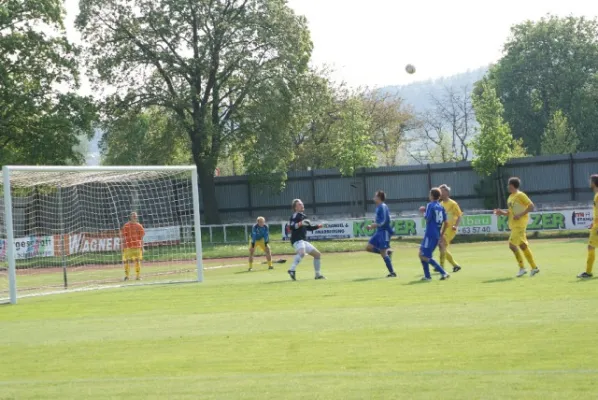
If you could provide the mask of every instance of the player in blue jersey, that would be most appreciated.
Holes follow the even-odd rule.
[[[424,271],[424,276],[422,280],[431,281],[429,266],[431,264],[441,275],[441,280],[447,280],[450,276],[432,257],[434,251],[443,239],[445,231],[447,227],[447,217],[446,212],[440,203],[441,191],[437,188],[431,189],[429,199],[431,202],[427,204],[424,217],[426,221],[426,226],[423,240],[420,249],[419,255]]]
[[[375,223],[367,226],[367,230],[376,229],[376,231],[369,241],[366,251],[378,254],[380,254],[385,263],[389,273],[387,276],[388,278],[397,277],[392,264],[391,257],[392,251],[390,248],[390,239],[393,233],[394,233],[392,229],[389,209],[385,202],[385,193],[380,190],[375,193],[374,200],[376,205],[375,218]]]
[[[252,271],[253,267],[253,260],[256,247],[260,249],[265,253],[268,264],[269,269],[273,270],[271,250],[269,244],[269,229],[266,223],[265,218],[261,216],[257,218],[256,224],[252,228],[250,241],[249,246],[249,271]]]

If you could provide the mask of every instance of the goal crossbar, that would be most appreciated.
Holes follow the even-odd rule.
[[[4,170],[30,172],[40,171],[49,172],[93,172],[112,171],[125,172],[132,171],[130,172],[139,171],[192,171],[196,170],[196,166],[33,166],[11,165],[1,167]]]
[[[28,166],[11,165],[3,166],[1,171],[4,203],[6,243],[5,249],[6,253],[10,304],[17,304],[17,279],[16,256],[13,244],[15,240],[13,214],[12,188],[24,188],[39,185],[49,185],[61,188],[82,184],[98,182],[106,183],[127,182],[126,173],[130,174],[129,180],[149,179],[159,177],[159,173],[180,173],[187,172],[191,174],[191,187],[195,248],[197,263],[197,281],[203,282],[202,252],[199,195],[199,184],[196,166]],[[75,178],[68,178],[56,175],[62,173],[89,173],[88,177],[83,179]],[[17,173],[30,173],[27,175],[21,175]]]

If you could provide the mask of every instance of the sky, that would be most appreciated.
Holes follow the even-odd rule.
[[[397,85],[448,76],[491,64],[500,58],[503,44],[508,39],[510,26],[529,19],[536,20],[549,13],[561,16],[571,15],[593,17],[598,16],[598,2],[590,0],[507,0],[500,2],[487,2],[483,0],[430,0],[424,1],[382,0],[288,0],[289,5],[299,14],[307,18],[314,45],[312,64],[316,66],[327,65],[334,69],[334,77],[353,86],[375,86]],[[78,0],[66,0],[68,33],[74,39],[79,38],[71,24],[78,11]],[[417,72],[411,76],[404,72],[404,68],[407,63],[415,65]]]

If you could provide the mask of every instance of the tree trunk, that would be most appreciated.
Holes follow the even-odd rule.
[[[198,172],[199,183],[201,188],[204,212],[204,218],[205,224],[212,225],[221,224],[221,220],[217,202],[215,186],[214,168],[210,162],[199,159],[199,157],[194,157]]]

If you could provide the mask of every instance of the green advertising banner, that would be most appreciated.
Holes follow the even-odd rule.
[[[459,224],[458,230],[458,234],[468,235],[475,234],[485,234],[493,232],[493,215],[489,214],[481,214],[479,215],[463,215]],[[425,219],[422,217],[421,222],[422,229],[425,229],[426,223]]]
[[[392,220],[391,225],[394,231],[397,236],[420,236],[424,234],[420,227],[418,232],[418,225],[416,219],[406,218],[400,218]],[[353,236],[357,238],[360,237],[370,237],[374,234],[375,230],[368,230],[367,226],[373,223],[373,220],[366,220],[362,221],[353,221]]]
[[[557,230],[586,230],[593,221],[591,209],[538,212],[530,213],[528,227],[528,231]],[[371,237],[376,230],[368,230],[367,226],[374,222],[370,219],[356,221],[352,220],[341,220],[326,222],[320,235],[310,234],[307,240],[354,238],[364,238]],[[489,213],[483,214],[463,215],[458,228],[458,235],[474,235],[507,232],[511,231],[508,227],[508,218],[503,216],[498,217]],[[423,217],[400,217],[392,220],[391,224],[396,236],[422,237],[425,231],[426,223]],[[283,224],[283,240],[288,238],[286,231],[286,225]]]
[[[557,230],[578,229],[578,226],[570,227],[567,226],[567,217],[572,215],[573,211],[568,210],[561,212],[548,212],[530,213],[527,228],[528,231]],[[499,216],[497,219],[497,231],[500,232],[510,231],[508,224],[508,217],[504,216]]]

